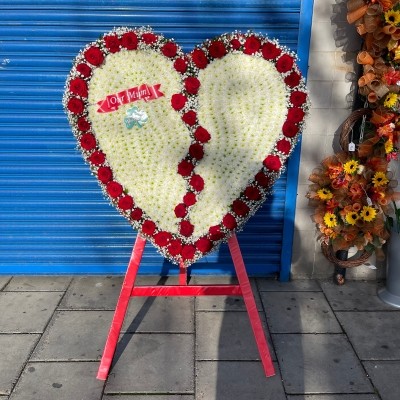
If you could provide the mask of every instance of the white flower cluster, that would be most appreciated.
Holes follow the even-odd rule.
[[[185,182],[177,173],[177,161],[186,156],[191,140],[187,130],[179,115],[172,110],[170,104],[171,95],[180,91],[180,80],[178,74],[174,71],[170,60],[160,54],[143,50],[138,50],[133,52],[121,52],[108,56],[103,66],[95,70],[89,84],[89,116],[101,149],[106,153],[108,161],[114,172],[114,179],[123,185],[125,191],[133,197],[137,205],[142,208],[151,219],[158,224],[161,229],[177,234],[177,220],[173,211],[186,192]],[[148,122],[141,128],[126,129],[124,119],[127,108],[131,107],[132,103],[120,106],[117,111],[106,113],[98,113],[96,103],[110,95],[126,89],[141,85],[145,83],[152,85],[161,83],[160,89],[164,96],[148,102],[140,101],[140,107],[148,114]]]
[[[199,121],[212,135],[211,141],[207,144],[205,157],[196,168],[196,172],[202,176],[206,183],[205,188],[201,196],[201,203],[195,205],[191,211],[191,219],[195,227],[195,235],[202,235],[207,232],[208,227],[219,224],[233,202],[261,168],[265,156],[270,153],[281,132],[281,127],[286,118],[288,93],[281,74],[277,72],[272,62],[242,54],[229,54],[221,59],[215,60],[204,70],[199,73],[201,84],[199,92]]]

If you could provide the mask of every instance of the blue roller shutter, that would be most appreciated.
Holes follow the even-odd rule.
[[[0,273],[33,273],[37,274],[60,273],[124,273],[136,234],[118,212],[108,204],[75,147],[75,142],[61,104],[65,80],[76,54],[86,43],[94,40],[101,34],[117,26],[152,26],[155,30],[175,39],[188,51],[197,43],[224,32],[249,29],[275,37],[295,51],[298,47],[301,0],[226,0],[222,1],[174,0],[122,0],[116,1],[82,0],[1,0],[0,40]],[[285,174],[276,185],[274,194],[240,234],[239,239],[249,273],[255,275],[266,275],[281,271],[282,246],[285,241],[290,254],[293,199],[287,188],[290,184],[295,188],[297,169],[295,161],[289,183]],[[196,271],[207,273],[230,272],[232,267],[227,247],[223,246],[220,251],[207,257],[195,266]],[[141,269],[142,273],[170,272],[170,266],[151,246],[147,245]],[[312,0],[303,0],[303,21],[311,19],[312,8],[304,11],[304,3],[311,4]],[[287,217],[289,225],[283,223]]]

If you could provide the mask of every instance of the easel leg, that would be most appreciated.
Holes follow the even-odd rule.
[[[111,325],[101,361],[97,376],[97,379],[104,380],[107,378],[111,365],[124,319],[131,295],[132,290],[134,285],[146,242],[147,241],[138,234],[133,249],[124,280]]]
[[[229,239],[228,244],[229,248],[235,268],[240,287],[241,287],[243,297],[249,317],[259,352],[266,376],[269,377],[275,375],[275,371],[269,351],[268,345],[264,333],[259,315],[252,290],[248,276],[245,267],[236,235],[234,235]]]

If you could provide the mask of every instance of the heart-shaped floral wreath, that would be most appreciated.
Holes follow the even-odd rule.
[[[245,224],[249,217],[262,205],[279,175],[298,138],[309,105],[304,81],[295,62],[297,57],[276,42],[260,34],[234,32],[206,41],[187,55],[172,41],[144,26],[138,29],[117,28],[85,47],[77,56],[67,80],[63,103],[84,158],[97,178],[104,193],[123,216],[167,258],[176,263],[183,262],[186,267],[214,249]]]

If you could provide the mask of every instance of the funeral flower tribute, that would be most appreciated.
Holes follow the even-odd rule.
[[[177,264],[181,261],[187,266],[216,248],[244,225],[262,204],[281,173],[302,129],[308,106],[307,92],[293,53],[261,34],[234,32],[206,41],[186,55],[175,41],[154,32],[148,27],[136,28],[117,28],[86,46],[77,56],[67,80],[63,103],[80,150],[106,196],[125,218],[166,257]]]

